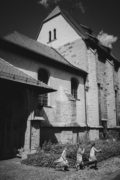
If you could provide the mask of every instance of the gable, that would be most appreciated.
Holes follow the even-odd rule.
[[[76,31],[70,24],[63,16],[64,15],[60,14],[51,19],[43,23],[40,33],[37,40],[38,41],[42,43],[52,47],[57,48],[69,42],[72,42],[80,38],[81,38],[82,34],[81,33],[81,37]],[[49,33],[51,30],[51,42],[49,42]],[[54,29],[56,29],[56,39],[54,39]]]

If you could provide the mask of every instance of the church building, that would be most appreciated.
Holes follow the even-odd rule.
[[[81,97],[79,99],[75,98],[76,106],[76,114],[78,114],[77,119],[79,129],[82,129],[82,124],[84,124],[87,130],[88,135],[91,140],[93,140],[102,136],[106,136],[106,130],[108,130],[108,133],[119,132],[120,120],[120,64],[119,60],[114,57],[111,52],[110,48],[103,45],[97,37],[96,38],[91,29],[84,25],[79,23],[65,11],[60,9],[61,8],[57,6],[44,20],[41,26],[40,32],[37,41],[47,45],[53,48],[63,56],[69,62],[74,66],[87,73],[83,82],[84,90],[84,110],[80,108],[80,104],[82,100]],[[81,93],[76,87],[76,91],[79,97]],[[75,82],[80,82],[77,78]],[[71,93],[72,95],[72,88]]]
[[[85,139],[93,140],[101,138],[105,138],[112,134],[113,135],[119,135],[120,123],[120,61],[113,56],[110,48],[103,45],[93,33],[91,29],[84,25],[80,24],[66,12],[62,10],[57,6],[42,22],[38,38],[34,40],[16,31],[0,39],[0,64],[2,64],[0,71],[0,79],[2,87],[0,94],[2,102],[1,105],[0,112],[1,153],[6,154],[9,148],[11,153],[17,148],[23,147],[26,152],[30,152],[40,146],[46,141],[50,141],[54,143],[75,143]]]

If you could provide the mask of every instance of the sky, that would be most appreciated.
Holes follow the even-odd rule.
[[[32,38],[36,39],[39,33],[40,27],[42,21],[48,14],[51,10],[49,7],[45,7],[39,3],[38,4],[38,0],[0,0],[0,36],[3,36],[14,31],[17,31],[26,35]],[[75,8],[69,7],[69,3],[68,2],[67,8],[71,14],[73,16],[82,24],[83,24],[91,28],[95,34],[96,35],[102,30],[106,33],[110,34],[111,35],[117,36],[117,41],[113,46],[112,52],[120,61],[120,19],[119,21],[120,15],[120,11],[119,0],[81,0],[82,6],[82,8],[77,8],[77,11]],[[75,0],[72,1],[75,2]]]

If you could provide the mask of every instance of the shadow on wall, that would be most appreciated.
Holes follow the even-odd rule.
[[[86,127],[80,127],[80,125],[76,122],[72,122],[67,124],[67,126],[58,126],[60,127],[55,126],[53,127],[50,122],[45,110],[44,111],[44,107],[42,110],[42,114],[45,120],[41,121],[40,128],[40,144],[41,148],[42,146],[45,142],[57,143],[60,142],[64,144],[65,143],[79,143],[79,141],[87,140],[88,138],[88,129],[87,131]],[[52,111],[52,108],[47,107],[49,108],[49,111]]]
[[[55,126],[53,129],[53,126],[51,124],[47,114],[45,110],[46,108],[49,114],[52,113],[52,108],[50,107],[42,107],[41,112],[40,110],[41,114],[40,113],[41,117],[43,117],[44,120],[40,121],[40,145],[41,147],[44,143],[45,142],[49,142],[49,141],[53,143],[58,143],[58,141],[55,135],[54,128],[55,130]]]

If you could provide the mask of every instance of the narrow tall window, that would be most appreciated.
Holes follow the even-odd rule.
[[[47,84],[48,84],[49,77],[49,73],[44,69],[40,69],[38,73],[38,80],[39,80]],[[43,106],[47,106],[48,104],[48,97],[47,93],[45,94],[43,94],[39,95],[38,99],[39,103],[39,105]]]
[[[102,117],[102,116],[101,112],[102,114],[101,109],[101,88],[99,83],[98,85],[98,99],[99,113],[99,125],[102,125],[102,119],[101,121]]]
[[[120,124],[118,116],[118,92],[119,91],[115,90],[115,102],[116,114],[116,125],[119,126]]]
[[[49,42],[53,41],[52,40],[52,34],[50,30],[49,32]]]
[[[77,92],[78,90],[78,83],[77,79],[73,78],[71,80],[71,93],[76,100],[78,96]]]
[[[54,40],[56,40],[56,29],[52,30],[54,31]]]

